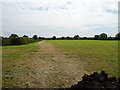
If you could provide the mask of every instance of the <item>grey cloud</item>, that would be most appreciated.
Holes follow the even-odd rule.
[[[115,32],[119,29],[117,28],[119,27],[115,26],[104,25],[100,24],[102,25],[93,24],[89,24],[84,26],[87,27],[91,28],[91,31],[92,29],[95,33],[104,32],[109,33],[107,34],[112,35],[112,33],[117,33]]]
[[[25,3],[18,2],[15,4],[19,5],[17,6],[24,10],[28,10],[37,11],[47,11],[51,9],[56,10],[68,10],[68,9],[65,5],[57,6],[53,6],[55,7],[51,6],[34,6],[36,3],[33,3],[32,7],[29,3],[27,3],[23,2]],[[69,3],[70,5],[70,2]],[[39,3],[37,3],[37,4],[38,4]]]
[[[95,27],[108,28],[117,28],[117,26],[116,25],[108,26],[110,25],[98,24],[87,24],[83,26],[88,27]]]
[[[99,24],[87,24],[83,26],[88,27],[100,27],[105,25]]]
[[[51,9],[56,10],[68,10],[68,8],[64,7],[29,7],[29,9],[35,11],[33,10],[43,11],[47,11]]]
[[[114,14],[118,14],[118,9],[117,11],[118,5],[117,3],[110,2],[106,2],[104,3],[103,3],[102,7],[104,8],[102,9],[108,13]]]
[[[116,14],[118,14],[118,11],[116,10],[106,9],[105,11],[109,13]]]
[[[111,30],[111,33],[116,32],[118,29],[118,27],[114,26],[104,26],[102,27],[97,27],[93,28],[94,31],[98,31],[102,32],[105,31],[109,33],[110,33]]]
[[[72,2],[66,2],[66,4],[72,4]]]
[[[34,7],[36,8],[31,7],[28,9],[32,10],[36,10],[40,11],[44,10],[46,11],[50,8],[46,7]]]

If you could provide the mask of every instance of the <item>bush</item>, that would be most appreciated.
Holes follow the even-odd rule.
[[[10,45],[10,39],[8,38],[2,38],[2,43],[3,47],[5,45]]]
[[[35,38],[30,38],[26,36],[22,37],[19,37],[19,36],[15,34],[10,34],[12,35],[8,38],[2,38],[1,36],[0,41],[1,39],[2,43],[3,46],[8,45],[20,45],[30,43],[37,41],[39,41],[34,39]]]
[[[11,37],[13,38],[9,38],[10,42],[10,45],[20,45],[21,43],[21,41],[19,37]]]
[[[24,37],[20,37],[20,44],[24,44],[31,43],[35,41],[33,38]]]

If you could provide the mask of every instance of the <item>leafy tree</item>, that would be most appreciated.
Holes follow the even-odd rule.
[[[103,39],[101,40],[107,39],[107,34],[103,33],[101,33],[99,37],[99,39]]]
[[[12,45],[19,45],[20,43],[20,39],[18,35],[16,34],[11,34],[9,38],[9,44]]]
[[[37,35],[33,35],[33,37],[36,41],[37,37],[38,39]]]
[[[42,37],[39,37],[39,39],[42,39]]]
[[[30,38],[26,35],[23,35],[23,37],[25,37]]]
[[[114,39],[110,36],[109,38],[108,36],[108,40],[112,40]]]
[[[2,46],[2,43],[3,37],[0,37],[0,46]]]
[[[87,39],[87,37],[82,38],[85,39]]]
[[[45,37],[39,37],[39,39],[45,39]]]
[[[16,34],[11,34],[8,39],[7,37],[3,38],[5,37],[0,37],[0,42],[2,39],[2,45],[18,45],[30,43],[37,41],[33,39],[35,38],[29,38],[29,37],[25,35],[22,37],[20,37]]]
[[[10,41],[9,38],[2,38],[2,45],[10,45]]]
[[[74,38],[75,39],[79,39],[79,35],[75,35]]]
[[[95,40],[99,39],[99,35],[95,35],[94,38]]]
[[[66,38],[62,36],[61,39],[64,40]]]
[[[9,38],[17,38],[20,37],[16,34],[11,34]]]
[[[18,37],[13,37],[9,39],[10,41],[10,45],[20,45],[21,43],[20,38]]]
[[[21,37],[20,38],[20,44],[24,44],[31,43],[35,41],[33,38]]]
[[[119,31],[116,35],[116,39],[119,39],[120,41],[120,33]]]
[[[53,36],[52,39],[55,40],[56,40],[56,36]]]
[[[68,36],[65,38],[68,40],[70,40],[70,37]]]

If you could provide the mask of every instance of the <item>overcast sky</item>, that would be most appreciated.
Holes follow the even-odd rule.
[[[54,35],[59,37],[62,36],[73,36],[77,34],[83,37],[84,36],[94,36],[95,34],[106,33],[109,35],[107,36],[115,36],[115,35],[118,31],[118,1],[120,0],[5,0],[2,3],[2,7],[0,3],[0,8],[2,8],[2,12],[0,15],[1,16],[2,14],[2,26],[0,24],[0,30],[1,28],[2,27],[2,35],[4,36],[8,36],[12,33],[15,33],[21,36],[25,35],[32,36],[35,34],[39,35],[37,36],[51,37]]]

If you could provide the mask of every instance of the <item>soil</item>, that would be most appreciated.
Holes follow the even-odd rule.
[[[70,90],[75,90],[73,89],[78,90],[119,90],[120,88],[120,79],[115,77],[108,77],[108,74],[103,71],[100,72],[102,73],[99,73],[95,72],[89,75],[85,74],[82,78],[83,79],[76,84],[71,86]]]

